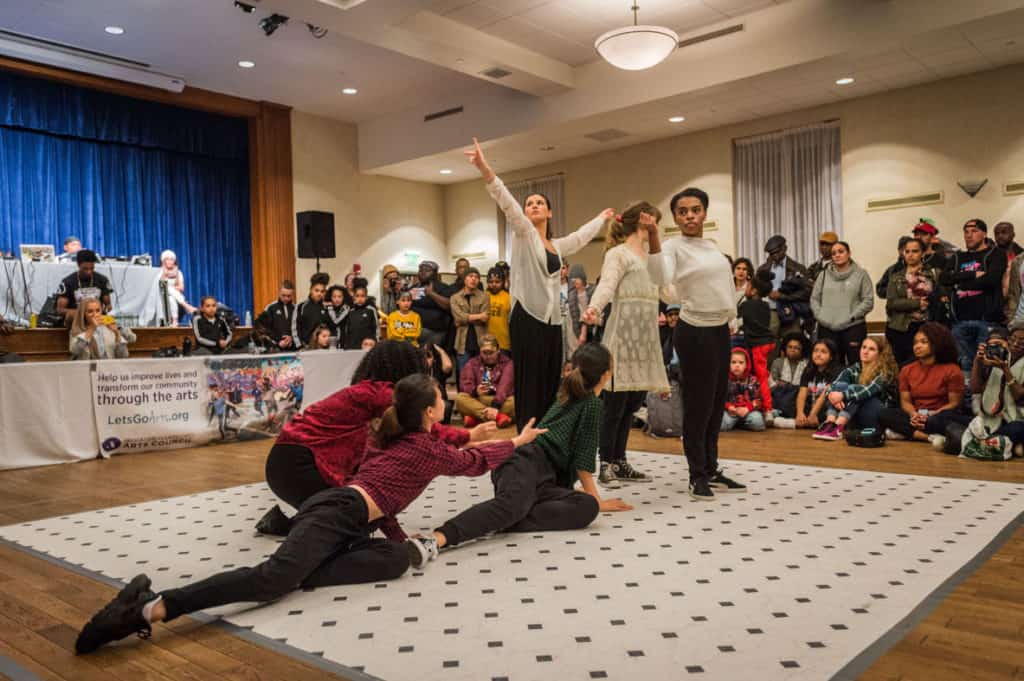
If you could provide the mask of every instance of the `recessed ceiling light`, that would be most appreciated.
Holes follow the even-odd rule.
[[[238,66],[242,68],[254,68],[255,62],[248,60],[242,60],[238,62]]]
[[[342,93],[346,95],[354,95],[358,93],[358,89],[350,87],[345,87],[347,88],[342,89]]]
[[[438,172],[443,175],[450,175],[454,172],[450,169],[442,169]]]
[[[685,117],[683,116],[673,116],[668,119],[670,123],[679,123],[685,121]]]
[[[841,86],[844,85],[848,85],[854,83],[855,79],[851,77],[844,77],[835,81],[836,84]]]
[[[115,35],[120,35],[124,34],[125,30],[123,27],[117,26],[108,26],[104,29],[108,34]]]

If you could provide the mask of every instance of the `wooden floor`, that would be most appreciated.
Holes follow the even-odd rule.
[[[220,629],[183,618],[168,626],[158,625],[150,642],[128,648],[109,648],[82,659],[72,655],[74,639],[81,624],[113,595],[114,589],[15,550],[0,546],[0,657],[7,657],[44,679],[84,681],[106,679],[167,681],[171,679],[256,681],[334,678],[321,671],[231,635]],[[926,619],[878,661],[862,678],[873,680],[960,681],[966,679],[1024,681],[1024,530],[1020,530],[988,561],[962,584]],[[128,455],[109,460],[0,472],[0,525],[262,481],[268,441],[150,454]],[[762,433],[730,433],[722,435],[722,457],[748,460],[1024,483],[1024,460],[989,464],[936,454],[925,444],[893,443],[879,450],[852,449],[843,444],[812,441],[807,431],[774,431]],[[678,441],[654,440],[634,432],[630,448],[678,454]]]

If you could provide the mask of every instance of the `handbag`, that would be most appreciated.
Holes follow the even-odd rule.
[[[844,433],[844,438],[848,446],[868,448],[875,448],[884,446],[886,438],[883,430],[879,428],[869,428],[859,429],[846,429]]]

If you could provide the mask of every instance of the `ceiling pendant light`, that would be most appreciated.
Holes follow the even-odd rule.
[[[634,15],[634,25],[615,29],[604,34],[595,41],[595,48],[602,58],[615,67],[626,70],[641,70],[651,68],[666,59],[678,47],[678,35],[670,29],[660,26],[638,25],[638,2],[634,2],[631,8]]]

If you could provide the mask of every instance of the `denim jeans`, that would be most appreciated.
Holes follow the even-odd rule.
[[[970,374],[979,343],[987,341],[991,326],[989,322],[978,320],[956,321],[952,327],[952,333],[957,343],[959,355],[959,362],[962,370],[969,381]]]
[[[847,402],[843,410],[837,410],[827,401],[828,407],[827,412],[829,416],[845,417],[850,427],[879,428],[879,415],[884,406],[877,397],[872,397],[860,402]],[[850,386],[843,382],[837,382],[832,384],[830,391],[844,391]]]
[[[763,431],[766,427],[765,421],[762,412],[756,410],[749,412],[745,417],[733,416],[727,412],[723,413],[721,428],[722,432],[732,430],[738,427],[746,430],[755,431]]]

